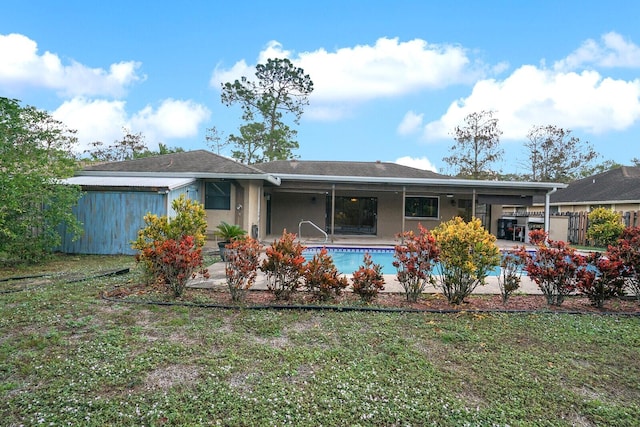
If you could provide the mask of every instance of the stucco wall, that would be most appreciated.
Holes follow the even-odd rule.
[[[231,186],[230,207],[228,210],[206,209],[207,232],[210,236],[214,232],[217,226],[223,221],[230,224],[237,224],[236,212],[235,208],[237,204],[236,195],[236,187],[232,182]],[[205,200],[205,191],[204,182],[202,182],[200,188],[200,202],[204,204]]]
[[[271,195],[271,233],[277,235],[281,234],[285,228],[289,232],[298,233],[298,226],[301,220],[309,220],[324,230],[326,213],[325,195],[316,193],[298,193],[276,192]],[[302,229],[303,236],[308,237],[322,237],[321,233],[311,226],[305,225]]]

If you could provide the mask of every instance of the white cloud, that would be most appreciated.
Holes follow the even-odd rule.
[[[126,88],[132,84],[146,78],[136,73],[140,67],[140,62],[128,61],[111,64],[108,70],[101,68],[91,68],[73,60],[66,66],[56,54],[48,52],[38,54],[38,47],[36,42],[21,34],[0,35],[0,88],[9,91],[14,91],[18,88],[26,88],[31,87],[55,90],[64,96],[107,96],[120,97],[126,92]]]
[[[408,111],[403,118],[397,129],[398,134],[403,135],[408,135],[413,134],[419,131],[422,126],[424,114],[418,114],[412,111]]]
[[[481,80],[476,83],[470,95],[466,98],[452,103],[445,114],[441,118],[426,125],[424,134],[427,139],[450,138],[450,133],[456,125],[460,124],[465,116],[475,111],[486,110],[496,111],[500,126],[503,131],[502,139],[523,139],[533,125],[541,125],[552,124],[567,128],[595,133],[628,128],[640,119],[640,79],[629,81],[604,78],[596,71],[571,72],[559,72],[526,65],[516,70],[504,80]]]
[[[623,67],[636,68],[640,67],[640,47],[631,42],[626,40],[619,34],[615,32],[610,32],[603,35],[600,42],[590,39],[586,40],[580,47],[565,58],[559,61],[554,64],[554,69],[558,71],[563,71],[574,70],[587,65],[593,65],[603,67]]]
[[[264,63],[269,58],[287,58],[309,75],[314,83],[314,91],[311,96],[311,105],[321,110],[328,109],[349,110],[343,104],[354,104],[378,98],[396,97],[422,90],[443,88],[454,84],[471,83],[484,74],[485,70],[481,64],[473,64],[464,48],[459,46],[430,44],[420,39],[401,42],[396,38],[379,38],[374,45],[358,45],[353,47],[341,48],[330,52],[322,48],[314,51],[301,53],[295,56],[289,51],[283,49],[281,44],[275,41],[270,42],[259,55],[258,62]],[[213,87],[219,88],[221,83],[233,81],[243,76],[251,79],[255,72],[255,66],[248,66],[244,59],[234,64],[230,70],[218,66],[213,72],[210,83]],[[335,117],[338,115],[316,114],[317,118]],[[504,69],[502,64],[498,69]]]
[[[90,143],[98,141],[109,144],[122,137],[122,128],[128,126],[128,121],[124,101],[100,100],[90,100],[79,97],[64,102],[59,108],[52,112],[52,116],[58,120],[62,121],[68,128],[77,130],[77,136],[80,144],[79,151],[81,152],[88,148]]]
[[[398,159],[394,162],[398,164],[415,168],[437,172],[437,168],[433,164],[427,157],[423,157],[413,158],[409,156],[405,156]]]
[[[189,100],[185,101],[181,100],[165,99],[156,110],[148,105],[140,111],[134,114],[130,121],[132,129],[139,129],[147,136],[159,140],[190,137],[195,136],[198,132],[199,125],[210,117],[210,111],[204,106]]]
[[[123,137],[122,128],[126,128],[135,133],[142,132],[148,147],[155,150],[160,142],[165,142],[170,139],[178,139],[191,137],[197,134],[199,126],[210,117],[210,111],[205,107],[192,101],[188,101],[168,99],[163,101],[157,109],[147,106],[131,115],[127,114],[125,101],[101,100],[90,100],[85,98],[77,97],[65,102],[57,109],[52,114],[55,118],[62,121],[71,129],[76,129],[80,145],[79,150],[81,152],[88,148],[91,142],[100,141],[106,144],[110,144]]]

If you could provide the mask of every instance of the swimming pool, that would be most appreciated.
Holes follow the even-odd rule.
[[[332,258],[337,270],[343,274],[350,275],[362,265],[365,252],[370,254],[373,262],[381,265],[383,274],[395,275],[397,272],[396,268],[392,265],[394,251],[393,247],[340,247],[326,246],[328,253]],[[323,247],[308,247],[303,254],[307,260],[312,259],[313,255],[320,251]],[[489,276],[498,276],[500,273],[500,267],[498,266],[489,273]]]

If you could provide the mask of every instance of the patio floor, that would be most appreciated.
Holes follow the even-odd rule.
[[[209,279],[198,277],[190,281],[189,286],[195,288],[227,289],[224,262],[217,262],[208,267]],[[345,237],[335,240],[333,244],[328,243],[327,246],[338,246],[342,245],[357,246],[392,246],[397,243],[391,240],[386,241],[375,238],[356,236]],[[498,279],[495,275],[486,278],[486,285],[476,287],[474,294],[500,294]],[[536,284],[525,275],[523,275],[518,293],[525,294],[533,294],[537,295],[542,293]],[[382,292],[400,293],[404,292],[402,286],[397,280],[396,276],[392,274],[384,275],[386,289]],[[266,290],[266,276],[258,271],[258,277],[252,289],[259,290]],[[503,240],[496,240],[498,247],[503,250],[512,248],[519,243]],[[318,245],[323,244],[323,239],[307,239],[302,242],[308,245]],[[205,250],[218,252],[217,243],[209,242],[205,246]],[[280,236],[268,236],[262,243],[268,245]],[[440,291],[433,287],[428,287],[424,293],[437,293]],[[345,276],[350,277],[351,273]],[[527,245],[533,249],[533,246]]]

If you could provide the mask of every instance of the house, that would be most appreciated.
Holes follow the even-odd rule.
[[[252,167],[203,150],[197,150],[132,160],[87,166],[65,182],[80,185],[84,193],[74,211],[84,229],[84,234],[75,241],[63,231],[63,241],[60,250],[67,253],[118,254],[135,254],[130,245],[144,225],[143,217],[148,213],[172,216],[171,202],[182,195],[203,203],[207,214],[207,230],[212,230],[222,221],[237,224],[245,228],[260,223],[262,192],[264,184],[279,185],[279,179]]]
[[[621,213],[627,226],[640,226],[640,167],[632,167],[622,166],[572,182],[565,187],[551,193],[548,202],[551,218],[559,221],[564,220],[567,230],[563,237],[551,237],[557,240],[564,240],[584,245],[587,226],[587,217],[589,212],[598,207],[604,207]],[[522,217],[541,218],[545,209],[545,199],[539,196],[534,198],[532,206],[504,206],[503,217],[524,218]],[[559,224],[556,229],[562,228]]]
[[[333,241],[343,236],[369,236],[391,241],[397,233],[406,230],[416,230],[419,222],[429,229],[456,216],[480,218],[487,229],[496,234],[498,230],[498,219],[504,204],[530,205],[536,196],[547,197],[566,184],[465,180],[396,164],[383,162],[317,161],[288,160],[252,165],[245,165],[204,150],[198,150],[140,159],[89,166],[67,181],[82,186],[85,193],[75,211],[85,226],[85,235],[75,243],[66,238],[62,248],[63,252],[95,253],[132,253],[126,249],[142,224],[142,217],[147,212],[170,216],[170,202],[181,194],[204,203],[209,230],[223,221],[237,224],[250,231],[253,236],[263,239],[270,235],[278,235],[285,229],[311,237],[325,237]]]
[[[631,167],[624,166],[610,170],[575,181],[551,195],[550,203],[551,213],[589,211],[599,207],[605,207],[619,212],[636,211],[640,210],[640,167]],[[539,208],[542,208],[542,204],[538,204]]]

